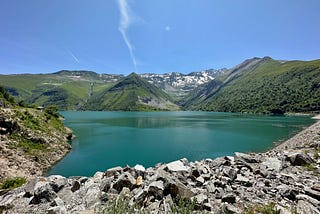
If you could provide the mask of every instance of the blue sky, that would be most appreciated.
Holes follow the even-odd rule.
[[[269,56],[275,59],[291,59],[311,60],[320,58],[320,0],[314,0],[161,0],[27,0],[1,0],[0,13],[0,74],[25,73],[46,73],[55,72],[63,69],[80,70],[91,70],[101,73],[115,73],[128,74],[132,72],[143,73],[162,73],[174,71],[185,73],[212,68],[229,68],[240,63],[247,58]]]

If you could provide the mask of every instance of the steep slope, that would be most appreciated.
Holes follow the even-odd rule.
[[[188,109],[212,111],[244,112],[259,113],[272,113],[299,112],[319,112],[320,108],[320,60],[310,61],[279,61],[273,60],[269,56],[261,59],[255,58],[246,61],[233,69],[225,76],[218,81],[218,79],[192,92],[188,98],[184,101],[183,105]]]
[[[120,75],[99,74],[91,71],[70,71],[65,70],[50,74],[30,74],[8,75],[0,75],[0,84],[4,85],[7,90],[19,100],[24,100],[27,104],[47,106],[56,105],[61,110],[75,110],[79,108],[79,106],[83,105],[93,92],[97,92],[110,87],[118,80],[124,76]]]
[[[254,58],[245,60],[245,61],[238,65],[226,71],[224,71],[222,75],[218,76],[213,80],[201,85],[200,85],[192,91],[180,101],[180,105],[187,109],[194,109],[199,110],[200,106],[203,102],[216,94],[221,88],[240,76],[246,71],[253,68],[260,62],[260,58]]]
[[[170,98],[167,94],[134,73],[133,73],[118,82],[112,87],[94,95],[82,109],[89,110],[116,110],[129,111],[152,110],[177,110],[178,106],[171,102]]]

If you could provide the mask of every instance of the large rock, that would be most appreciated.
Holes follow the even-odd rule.
[[[176,197],[179,196],[182,198],[189,198],[195,195],[195,194],[190,188],[186,186],[182,183],[176,178],[169,173],[163,170],[159,169],[157,172],[157,180],[162,180],[164,183],[165,191],[164,189],[164,194],[166,195],[171,194],[172,197]]]
[[[55,198],[52,204],[50,204],[54,207],[52,207],[47,210],[48,214],[67,214],[67,211],[64,203],[60,198],[56,198],[56,200]]]
[[[136,182],[136,179],[128,172],[124,172],[124,173],[120,175],[116,182],[113,184],[113,188],[117,190],[120,193],[123,187],[126,187],[130,189],[131,190],[132,190]]]
[[[123,168],[119,166],[117,167],[111,168],[106,171],[104,175],[104,176],[109,177],[117,175],[121,173],[123,169],[121,169]]]
[[[235,157],[235,161],[243,161],[249,163],[259,163],[259,162],[256,158],[255,156],[243,153],[237,152],[234,153]]]
[[[311,197],[317,199],[319,202],[320,200],[320,191],[314,190],[314,187],[313,189],[311,188],[305,188],[305,193]]]
[[[242,176],[241,174],[238,174],[235,180],[235,182],[240,184],[241,185],[248,187],[251,187],[253,184],[251,180],[246,177]]]
[[[51,175],[53,176],[49,176],[47,179],[49,182],[53,190],[56,192],[60,191],[67,183],[67,179],[64,177],[60,175]]]
[[[75,182],[74,180],[71,188],[71,191],[74,192],[80,189],[81,185],[81,183],[77,180],[75,180]]]
[[[113,179],[110,177],[105,177],[107,178],[103,178],[100,184],[100,190],[104,192],[108,192],[110,190],[112,183]]]
[[[34,190],[34,194],[30,202],[30,204],[36,204],[49,202],[53,201],[54,198],[56,198],[56,194],[53,190],[49,182],[45,181],[40,181],[36,183]]]
[[[320,212],[318,208],[311,204],[307,201],[301,200],[299,200],[297,204],[297,210],[296,208],[297,213],[302,214],[320,214]]]
[[[288,160],[290,161],[292,165],[296,166],[300,166],[307,165],[313,163],[314,163],[314,161],[309,155],[302,153],[296,153],[289,155],[287,159]]]
[[[282,167],[282,163],[278,158],[270,157],[268,158],[260,164],[262,165],[269,169],[277,171],[281,171],[280,170]]]
[[[148,194],[154,196],[156,199],[161,200],[163,197],[164,186],[163,181],[159,180],[161,181],[155,181],[151,183],[148,187]]]
[[[234,194],[230,193],[225,195],[224,195],[221,200],[223,201],[221,202],[223,202],[232,203],[230,204],[236,203],[236,196]]]
[[[202,205],[207,202],[208,202],[208,196],[202,193],[199,194],[191,198],[191,200],[194,200],[195,199],[197,203],[198,204]]]
[[[169,171],[176,172],[187,171],[191,168],[189,167],[184,165],[184,163],[180,160],[176,160],[178,161],[174,161],[167,164],[166,165]]]

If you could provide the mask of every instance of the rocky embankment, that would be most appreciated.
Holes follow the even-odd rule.
[[[17,107],[15,108],[0,108],[0,183],[7,178],[16,177],[24,177],[28,179],[36,176],[40,176],[49,168],[69,152],[71,148],[70,144],[67,143],[67,138],[72,138],[72,133],[64,127],[59,116],[56,112],[43,109],[44,110],[39,110],[31,108],[25,108]]]
[[[4,213],[140,213],[193,213],[255,213],[259,213],[259,209],[268,209],[277,210],[281,213],[320,213],[320,121],[293,138],[270,151],[263,153],[255,153],[251,154],[237,153],[232,156],[221,157],[213,160],[209,159],[193,162],[189,162],[184,159],[165,164],[159,164],[154,167],[146,169],[140,165],[133,167],[116,167],[103,172],[98,172],[92,177],[71,177],[67,178],[57,175],[46,177],[40,177],[30,180],[26,185],[8,192],[0,196],[0,207]]]

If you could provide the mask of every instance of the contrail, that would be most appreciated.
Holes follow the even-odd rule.
[[[69,50],[67,50],[70,56],[78,63],[80,63],[79,59]]]
[[[117,1],[119,8],[120,14],[120,18],[118,30],[119,30],[128,48],[135,70],[137,70],[137,65],[135,56],[133,52],[134,47],[133,46],[130,41],[127,35],[127,30],[133,22],[134,17],[133,16],[130,8],[126,0],[117,0]]]

